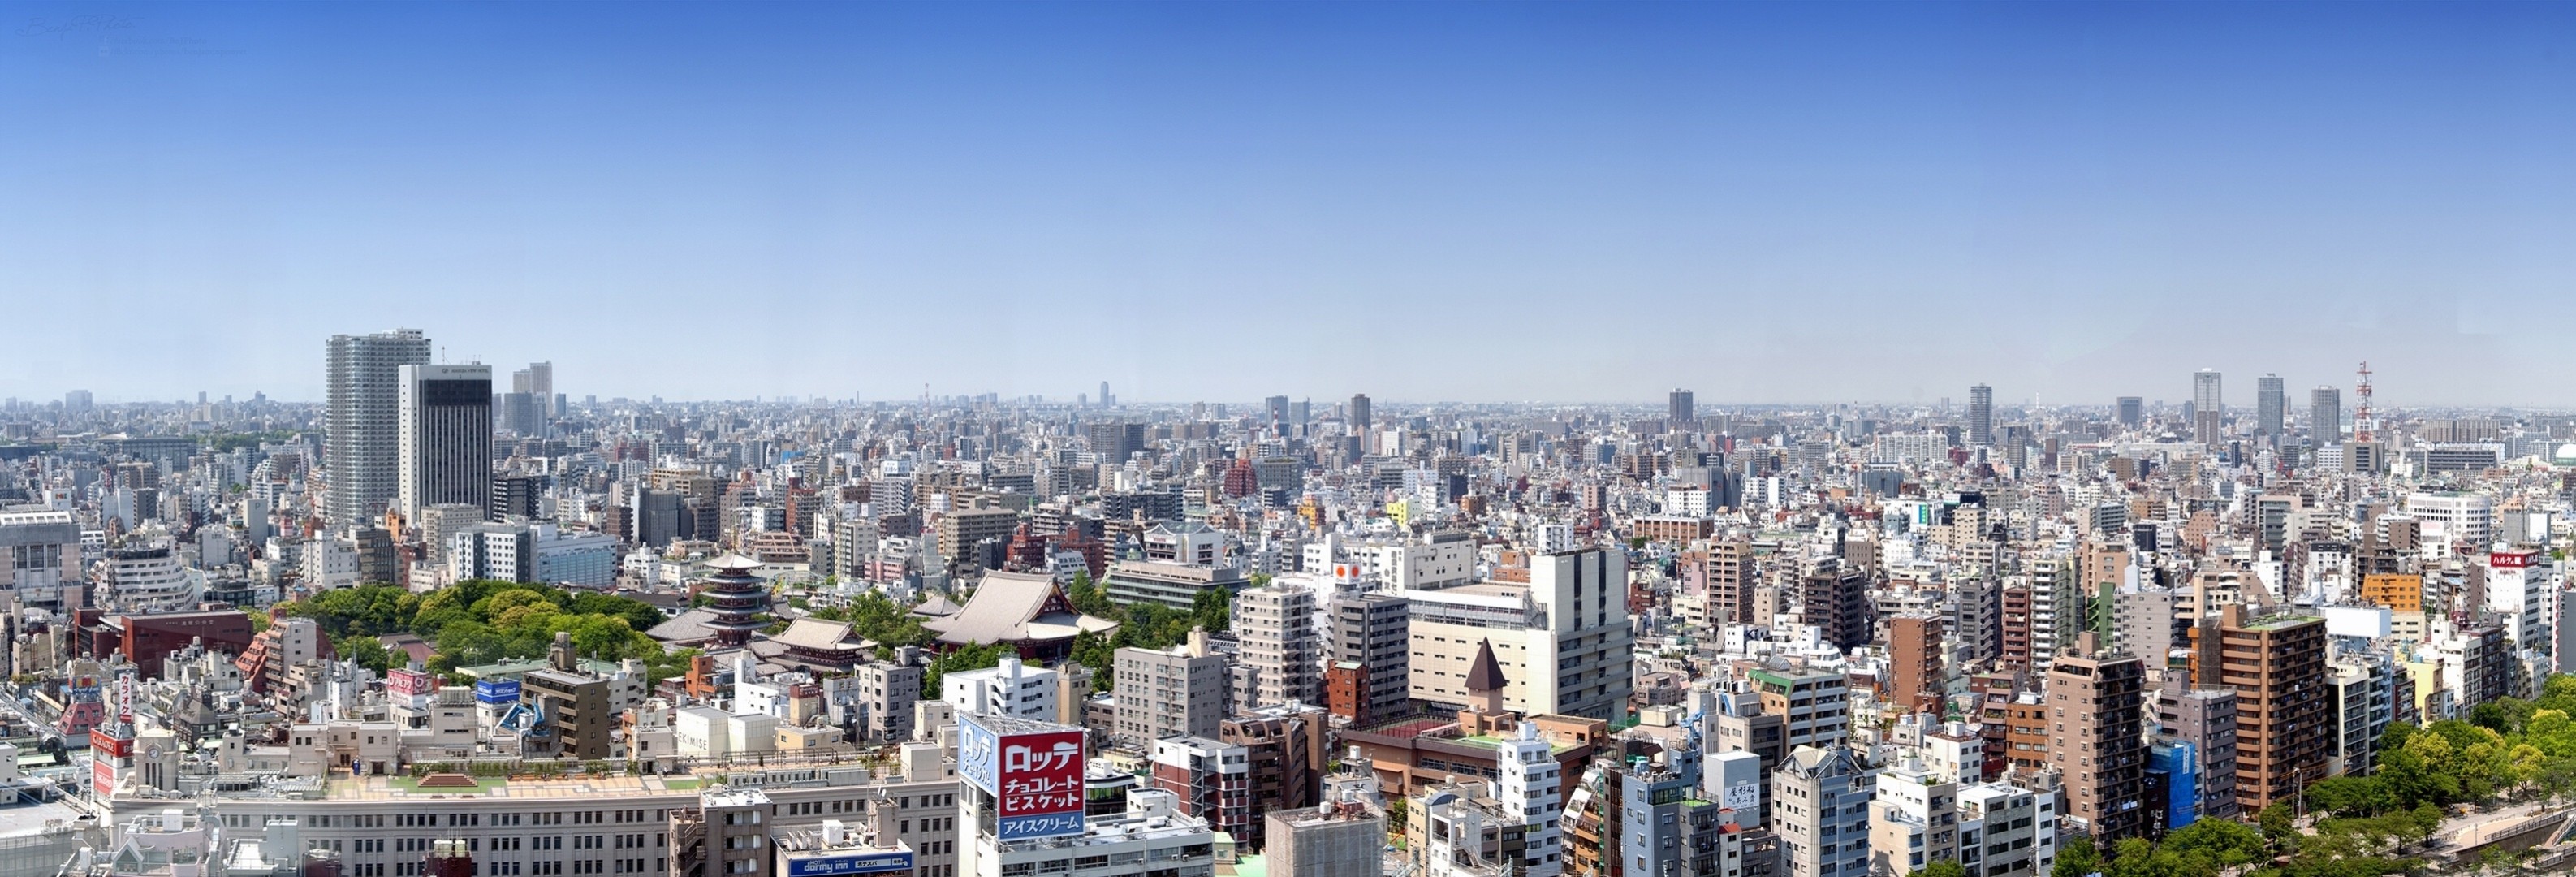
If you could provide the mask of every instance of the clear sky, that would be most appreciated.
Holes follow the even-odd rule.
[[[2226,371],[2229,403],[2251,405],[2256,374],[2279,372],[2298,395],[2372,360],[2384,405],[2576,403],[2566,315],[2576,297],[2576,4],[1610,4],[129,4],[0,5],[0,394],[46,399],[82,386],[109,400],[233,394],[318,399],[328,334],[423,328],[457,361],[554,361],[565,393],[680,398],[1090,392],[1104,379],[1125,399],[1322,398],[1648,400],[1677,385],[1719,402],[1932,401],[1990,381],[2002,402],[2187,398],[2193,368]]]

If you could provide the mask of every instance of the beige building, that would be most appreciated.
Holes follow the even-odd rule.
[[[1622,718],[1632,681],[1630,652],[1633,645],[1627,613],[1624,555],[1595,548],[1534,556],[1529,583],[1487,582],[1409,592],[1409,692],[1412,698],[1458,707],[1469,704],[1465,681],[1479,646],[1489,642],[1505,676],[1504,709],[1526,714],[1555,714],[1607,719]]]

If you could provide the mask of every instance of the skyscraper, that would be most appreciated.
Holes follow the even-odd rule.
[[[2339,388],[2332,386],[2320,386],[2312,390],[2309,426],[2311,447],[2324,447],[2341,440],[2341,409]]]
[[[1371,414],[1371,401],[1366,394],[1354,394],[1349,404],[1349,420],[1354,432],[1364,432],[1372,425]]]
[[[1674,389],[1668,395],[1668,417],[1670,428],[1681,429],[1687,424],[1695,420],[1694,395],[1690,390]]]
[[[1323,702],[1320,674],[1322,647],[1314,628],[1315,592],[1306,588],[1275,584],[1237,594],[1233,618],[1240,645],[1235,712],[1248,712],[1255,708],[1292,702],[1312,706]]]
[[[2141,397],[2133,396],[2118,397],[2116,404],[2117,422],[2124,426],[2138,426],[2143,420],[2143,401]]]
[[[1289,422],[1289,398],[1283,395],[1267,397],[1265,401],[1265,414],[1271,424],[1276,425],[1281,425]]]
[[[380,513],[397,494],[399,367],[429,363],[431,342],[418,330],[399,329],[367,335],[334,335],[327,345],[325,466],[328,470],[328,492],[325,505],[326,518],[335,525],[354,523]]]
[[[406,519],[414,519],[425,506],[448,503],[469,504],[489,510],[492,493],[493,420],[490,366],[478,365],[438,365],[414,364],[399,367],[397,505]]]
[[[1105,380],[1100,383],[1098,400],[1102,408],[1113,407],[1114,401],[1110,391],[1110,384]]]
[[[1974,446],[1987,446],[1993,443],[1992,389],[1989,385],[1977,384],[1970,387],[1968,407],[1968,442]]]
[[[2224,408],[2220,373],[2212,369],[2202,369],[2194,374],[2194,387],[2192,424],[2195,442],[2206,445],[2216,444],[2220,439]]]
[[[2258,379],[2257,416],[2257,430],[2261,435],[2276,437],[2282,434],[2286,415],[2286,396],[2283,380],[2276,375],[2266,374]]]

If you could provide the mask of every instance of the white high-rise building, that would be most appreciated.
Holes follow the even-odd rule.
[[[2477,551],[2490,547],[2493,530],[2493,500],[2484,494],[2450,492],[2418,492],[2407,495],[2406,513],[2426,523],[2426,536],[2440,537],[2426,539],[2428,556],[2451,553],[2452,546],[2465,546]]]
[[[1026,666],[1017,657],[1006,656],[993,668],[945,673],[941,681],[941,699],[953,705],[959,715],[1004,716],[1049,723],[1057,717],[1058,672],[1050,669]]]
[[[1504,809],[1522,825],[1533,826],[1524,837],[1525,858],[1523,868],[1514,870],[1523,877],[1555,877],[1563,872],[1563,845],[1559,824],[1562,813],[1562,769],[1547,743],[1538,737],[1536,724],[1521,722],[1516,737],[1496,744],[1497,786]]]
[[[327,344],[326,433],[323,462],[329,473],[325,515],[334,526],[355,523],[379,515],[398,493],[399,367],[429,363],[432,344],[419,330],[400,329],[368,335],[334,335]]]
[[[1232,623],[1240,641],[1238,683],[1234,711],[1245,712],[1257,707],[1293,702],[1310,705],[1322,704],[1323,643],[1316,630],[1316,593],[1309,588],[1276,583],[1262,588],[1245,590],[1236,596]]]
[[[492,374],[489,365],[404,365],[399,369],[397,507],[406,519],[416,520],[422,508],[435,504],[471,504],[489,510],[492,490],[493,423],[492,414]]]

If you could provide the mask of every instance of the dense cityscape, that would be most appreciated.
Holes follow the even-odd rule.
[[[2373,400],[2370,368],[2291,383],[2204,370],[2095,405],[2016,405],[1981,383],[1930,404],[1753,405],[1694,399],[1579,405],[1416,403],[1366,396],[1140,403],[1114,394],[670,402],[582,394],[579,367],[443,362],[420,330],[333,335],[314,358],[328,398],[99,403],[87,391],[0,405],[0,540],[11,556],[0,772],[21,802],[0,812],[0,873],[135,877],[649,875],[1652,877],[2185,877],[2415,873],[2563,863],[2576,775],[2575,595],[2562,574],[2576,494],[2576,413],[2431,408]]]

